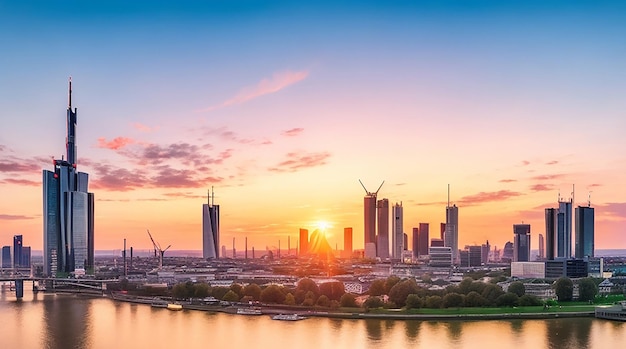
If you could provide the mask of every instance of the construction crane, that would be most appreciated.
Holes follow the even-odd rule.
[[[165,249],[161,249],[161,247],[159,243],[154,240],[151,234],[147,228],[147,231],[150,238],[154,248],[155,253],[155,257],[157,257],[157,253],[158,251],[159,265],[158,270],[162,269],[163,265],[163,260],[164,254],[171,246],[172,245],[168,245]]]

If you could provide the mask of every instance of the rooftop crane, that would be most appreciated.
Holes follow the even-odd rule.
[[[162,269],[163,265],[163,260],[164,254],[171,246],[172,245],[168,245],[165,249],[161,249],[161,247],[159,243],[154,240],[148,229],[147,230],[150,238],[154,248],[155,253],[155,257],[157,256],[157,252],[158,250],[159,266],[159,270]]]

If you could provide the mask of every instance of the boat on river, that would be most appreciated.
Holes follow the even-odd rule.
[[[168,303],[167,305],[167,309],[169,310],[178,311],[183,309],[183,306],[180,304],[172,303]]]
[[[262,315],[262,314],[261,310],[252,308],[238,308],[237,310],[237,314],[242,315]]]
[[[600,306],[595,308],[595,317],[598,318],[626,322],[626,301],[622,301],[617,305],[610,307],[604,307]]]
[[[307,319],[307,317],[302,316],[298,314],[279,314],[272,316],[273,321],[274,320],[291,321],[297,321]]]

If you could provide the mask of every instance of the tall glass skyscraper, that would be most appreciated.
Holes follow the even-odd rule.
[[[452,252],[452,259],[454,264],[458,264],[458,208],[456,205],[450,206],[448,205],[446,208],[446,220],[444,238],[444,245],[451,248]]]
[[[22,254],[23,236],[21,235],[15,235],[13,239],[13,266],[16,268],[21,266],[22,264]]]
[[[389,258],[389,204],[389,200],[385,198],[377,201],[377,207],[376,205],[377,213],[377,245],[376,243],[377,256],[383,259]]]
[[[564,258],[568,259],[572,257],[572,201],[560,201],[557,216],[556,252],[556,258]]]
[[[203,249],[203,258],[207,259],[210,258],[219,258],[220,235],[219,226],[219,205],[214,205],[210,197],[207,204],[203,204],[202,223]]]
[[[530,261],[530,224],[513,224],[514,238],[514,252],[513,261],[518,262],[526,262]]]
[[[575,209],[575,258],[594,257],[594,251],[595,247],[594,242],[594,208],[590,207],[580,206]]]
[[[44,264],[43,273],[47,276],[64,275],[70,273],[93,273],[94,261],[94,194],[88,192],[88,173],[77,172],[76,137],[77,109],[72,110],[71,101],[71,79],[69,89],[69,100],[67,112],[67,137],[66,141],[67,159],[53,160],[54,166],[54,171],[43,170],[43,225]]]
[[[404,242],[403,219],[403,210],[402,203],[396,203],[392,208],[393,221],[392,222],[392,258],[398,260],[402,258],[402,253],[405,246]]]

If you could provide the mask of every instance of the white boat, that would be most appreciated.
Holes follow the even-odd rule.
[[[280,314],[272,316],[273,321],[274,320],[293,321],[303,320],[308,318],[297,314]]]
[[[262,315],[262,314],[261,310],[257,309],[247,308],[238,308],[237,310],[237,314],[242,315]]]
[[[181,304],[169,303],[167,305],[167,309],[170,310],[175,310],[173,311],[182,310],[183,308],[183,306]]]

